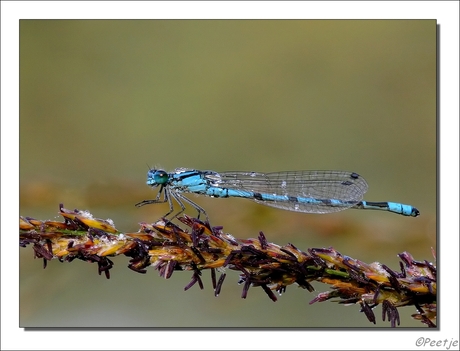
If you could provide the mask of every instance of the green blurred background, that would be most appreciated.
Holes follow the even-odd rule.
[[[240,238],[256,237],[261,229],[270,241],[283,245],[290,242],[302,249],[332,246],[344,254],[369,262],[379,261],[399,270],[397,252],[410,251],[416,259],[433,261],[430,248],[436,248],[436,22],[432,20],[143,20],[21,20],[20,25],[20,215],[44,219],[56,219],[60,201],[68,208],[86,209],[99,218],[112,218],[120,231],[138,231],[138,221],[153,222],[167,211],[167,204],[134,208],[135,203],[157,195],[144,184],[148,164],[169,170],[182,167],[220,171],[235,170],[273,171],[311,169],[337,169],[354,171],[364,176],[370,185],[365,200],[402,202],[416,206],[422,214],[415,219],[382,212],[352,210],[326,215],[298,214],[266,207],[240,199],[215,199],[191,197],[206,209],[214,225],[224,225],[224,230]],[[373,327],[356,306],[346,307],[329,302],[307,305],[318,293],[329,288],[314,282],[315,294],[293,286],[273,304],[261,289],[251,288],[246,300],[240,298],[242,287],[237,285],[238,273],[228,273],[220,297],[214,298],[208,271],[203,273],[204,291],[196,286],[184,293],[183,288],[190,281],[191,273],[177,272],[167,281],[151,268],[145,276],[126,269],[128,257],[116,257],[110,281],[97,275],[97,266],[79,261],[63,264],[53,260],[44,271],[41,260],[33,260],[33,248],[20,249],[20,326],[29,327]],[[403,327],[423,327],[409,317],[416,309],[407,307],[400,310]],[[375,311],[379,327],[389,327],[380,320],[380,305]]]

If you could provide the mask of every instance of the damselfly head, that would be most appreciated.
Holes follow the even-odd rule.
[[[148,171],[147,176],[147,185],[154,187],[160,185],[162,185],[168,182],[169,178],[169,176],[167,172],[163,170],[161,170],[152,169]]]

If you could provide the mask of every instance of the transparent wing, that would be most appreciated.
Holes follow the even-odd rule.
[[[223,172],[207,176],[213,186],[263,194],[287,196],[289,200],[277,201],[267,201],[254,198],[249,199],[265,205],[298,212],[323,213],[340,211],[350,207],[361,201],[368,188],[367,182],[362,177],[355,173],[343,171],[289,171],[265,173],[233,171],[235,172]],[[295,199],[317,199],[322,201],[314,203],[306,201],[291,201]],[[339,200],[340,204],[332,203],[327,200]]]

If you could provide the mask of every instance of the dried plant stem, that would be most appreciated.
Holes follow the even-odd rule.
[[[376,262],[369,264],[341,254],[332,248],[310,248],[305,253],[291,244],[281,246],[268,242],[261,231],[256,239],[236,239],[232,235],[223,232],[222,227],[211,227],[197,219],[186,216],[177,218],[189,228],[184,229],[164,219],[152,224],[142,223],[138,233],[121,233],[108,221],[95,218],[88,212],[76,210],[70,211],[60,205],[60,212],[65,222],[42,221],[27,217],[20,217],[20,246],[33,245],[35,257],[43,258],[45,268],[48,260],[70,261],[77,259],[98,264],[99,274],[104,273],[108,279],[113,264],[109,257],[120,255],[131,257],[128,268],[140,273],[146,273],[146,268],[151,266],[159,271],[161,277],[170,278],[174,271],[192,271],[192,279],[184,289],[187,290],[197,283],[202,290],[201,271],[210,269],[215,296],[219,295],[226,275],[225,269],[240,271],[240,281],[243,285],[242,297],[246,298],[249,288],[260,286],[273,302],[278,299],[273,292],[284,293],[287,286],[295,283],[311,292],[315,290],[309,282],[316,281],[331,285],[331,290],[318,294],[309,304],[333,299],[342,304],[358,304],[370,322],[377,323],[372,308],[382,303],[382,319],[390,321],[392,328],[400,324],[398,308],[405,306],[415,306],[417,312],[411,316],[430,327],[435,327],[436,311],[436,266],[427,261],[415,261],[408,252],[399,253],[401,272],[395,272],[385,265]],[[216,270],[222,274],[217,280]]]

